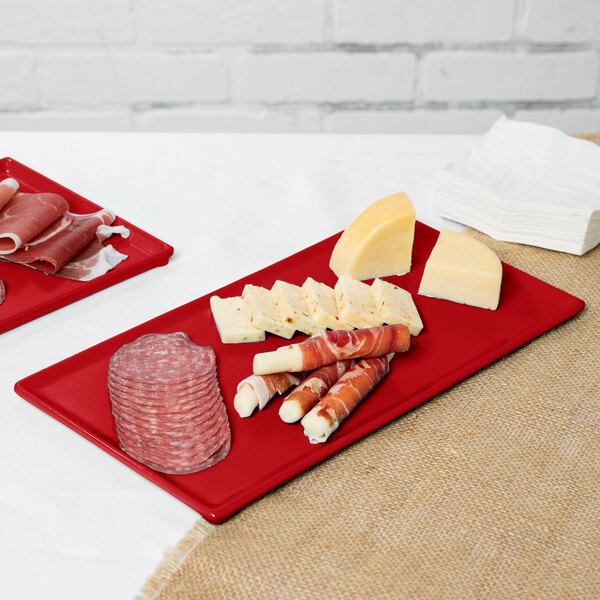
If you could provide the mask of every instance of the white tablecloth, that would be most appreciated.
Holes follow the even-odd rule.
[[[0,133],[0,156],[10,156],[118,214],[175,247],[175,253],[167,267],[155,269],[0,335],[0,448],[0,566],[1,596],[13,600],[40,598],[67,600],[131,599],[170,547],[176,544],[199,516],[191,509],[15,394],[12,387],[17,380],[101,341],[267,265],[343,229],[371,202],[404,190],[415,204],[418,219],[434,227],[463,228],[436,216],[432,208],[436,171],[461,155],[476,141],[473,136],[381,136],[89,133],[17,133]]]

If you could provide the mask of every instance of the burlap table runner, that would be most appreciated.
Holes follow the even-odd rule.
[[[600,362],[599,355],[600,247],[581,257],[521,245],[497,242],[477,232],[469,231],[494,249],[504,261],[584,299],[588,304],[580,315],[556,328],[250,505],[225,524],[214,527],[201,520],[166,557],[137,598],[158,600],[264,598],[387,599],[600,599]]]

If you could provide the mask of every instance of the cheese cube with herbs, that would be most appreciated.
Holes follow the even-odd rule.
[[[247,303],[250,309],[252,322],[254,326],[285,338],[289,339],[295,334],[295,327],[286,319],[281,317],[277,308],[271,296],[270,291],[262,287],[247,284],[244,288],[242,296]]]
[[[426,263],[418,294],[493,310],[498,307],[502,277],[502,265],[497,255],[483,243],[465,234],[443,229]]]
[[[409,328],[411,335],[416,336],[422,331],[423,324],[411,294],[407,291],[387,281],[380,279],[375,279],[371,287],[372,294],[382,319],[387,325],[403,323]]]
[[[338,280],[335,286],[335,296],[340,318],[345,322],[356,328],[364,328],[378,326],[384,324],[373,297],[370,286],[356,279],[346,276],[342,276]]]
[[[210,305],[214,320],[222,342],[230,343],[256,342],[265,340],[265,331],[254,326],[251,320],[251,313],[249,308],[245,301],[240,297],[221,298],[215,295],[210,298]]]
[[[287,320],[296,330],[307,334],[312,335],[326,328],[312,319],[301,287],[277,279],[271,290],[271,296],[278,310],[282,320]]]
[[[302,286],[302,290],[308,307],[311,318],[318,323],[324,328],[328,328],[334,330],[353,330],[352,326],[346,323],[340,318],[335,298],[335,294],[333,289],[325,284],[308,277]]]
[[[352,222],[339,239],[332,253],[329,266],[338,277],[345,275],[360,280],[403,274],[410,271],[416,214],[413,206],[406,194],[401,193],[387,197],[372,204]]]

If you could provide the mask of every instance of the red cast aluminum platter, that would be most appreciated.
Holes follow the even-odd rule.
[[[113,225],[125,225],[130,231],[130,236],[125,239],[118,235],[112,236],[105,244],[111,244],[118,251],[129,257],[104,275],[90,281],[75,281],[48,275],[34,269],[0,260],[0,277],[6,284],[6,298],[0,310],[0,334],[129,278],[155,267],[166,265],[173,252],[172,247],[121,218],[117,216]],[[101,207],[9,157],[0,159],[1,179],[12,177],[19,182],[21,192],[52,192],[63,196],[67,201],[71,212],[82,214],[98,211]],[[105,207],[111,209],[116,207]]]
[[[492,311],[416,295],[426,260],[437,239],[438,231],[417,222],[413,252],[413,267],[409,275],[387,278],[412,292],[424,324],[423,332],[412,340],[410,351],[394,358],[389,375],[356,409],[325,444],[310,445],[300,424],[284,424],[278,415],[280,400],[275,399],[263,411],[243,420],[232,407],[237,383],[251,373],[254,353],[269,351],[291,342],[271,335],[264,342],[222,345],[211,315],[208,294],[49,367],[18,382],[14,388],[18,394],[97,445],[145,477],[187,504],[212,523],[222,522],[246,505],[279,485],[424,402],[581,311],[585,305],[583,301],[508,265],[503,265],[503,281],[499,309]],[[137,462],[119,449],[106,382],[109,358],[121,346],[145,333],[185,331],[196,344],[212,346],[217,354],[218,376],[231,423],[232,447],[227,458],[215,466],[199,473],[186,475],[163,475]],[[246,282],[270,288],[277,278],[300,285],[309,276],[333,286],[336,278],[327,265],[338,234],[214,292],[222,297],[240,295]],[[297,333],[292,342],[302,341],[306,336]]]

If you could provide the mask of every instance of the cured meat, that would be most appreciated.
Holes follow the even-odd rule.
[[[16,193],[0,212],[0,255],[10,254],[37,236],[68,211],[68,204],[64,198],[56,194],[50,193],[31,194],[27,193]]]
[[[10,201],[17,191],[19,186],[18,182],[15,179],[9,178],[0,182],[0,210]]]
[[[187,382],[194,382],[199,378],[212,375],[216,366],[216,355],[211,347],[199,347],[192,343],[187,335],[181,332],[166,334],[153,333],[144,335],[132,342],[121,347],[119,351],[112,356],[110,363],[110,371],[130,381],[148,385],[164,385],[183,384]]]
[[[95,213],[84,215],[78,215],[67,213],[33,239],[29,241],[25,247],[14,251],[4,257],[8,261],[27,265],[47,273],[53,274],[60,270],[73,258],[86,248],[96,237],[96,231],[100,225],[109,225],[114,221],[115,215],[111,211],[102,210]]]
[[[110,227],[106,225],[100,225],[96,232],[96,238],[91,241],[79,254],[72,259],[55,274],[61,277],[81,281],[89,281],[107,272],[127,258],[127,255],[120,253],[111,245],[105,246],[101,243],[113,234],[118,234],[125,238],[129,237],[130,233],[128,229],[122,226],[116,226]]]
[[[253,370],[255,374],[266,374],[287,371],[293,372],[311,370],[340,360],[381,356],[389,353],[404,352],[408,350],[410,345],[410,333],[408,327],[403,324],[396,324],[349,331],[323,331],[299,343],[280,348],[276,351],[258,354],[254,357]]]
[[[354,360],[346,360],[337,362],[333,364],[322,367],[314,371],[306,378],[293,390],[285,397],[280,407],[279,414],[283,421],[289,423],[293,423],[301,419],[327,392],[350,367],[354,364]]]
[[[6,290],[5,286],[4,281],[0,279],[0,304],[2,304],[4,302],[6,294]]]
[[[304,428],[304,433],[311,443],[318,443],[325,442],[341,423],[367,394],[374,389],[389,372],[389,363],[393,354],[385,356],[363,359],[346,372],[312,410],[305,415],[301,422]]]
[[[251,375],[240,382],[237,387],[237,393],[234,399],[234,407],[241,417],[249,417],[257,407],[262,410],[271,399],[277,394],[282,394],[291,387],[298,384],[307,373],[296,373],[282,372],[265,375]]]
[[[215,354],[212,348],[196,346],[184,332],[166,334],[147,334],[122,347],[111,357],[108,375],[108,387],[117,434],[121,448],[132,457],[153,469],[170,474],[185,474],[202,470],[215,464],[227,456],[231,445],[229,421],[218,383]]]
[[[15,193],[19,184],[11,178],[0,182],[0,258],[66,278],[84,281],[93,279],[107,272],[127,257],[112,246],[102,244],[110,235],[119,234],[127,238],[130,232],[123,226],[110,227],[116,217],[110,210],[103,210],[89,214],[76,214],[68,212],[69,206],[64,197],[51,193]]]

